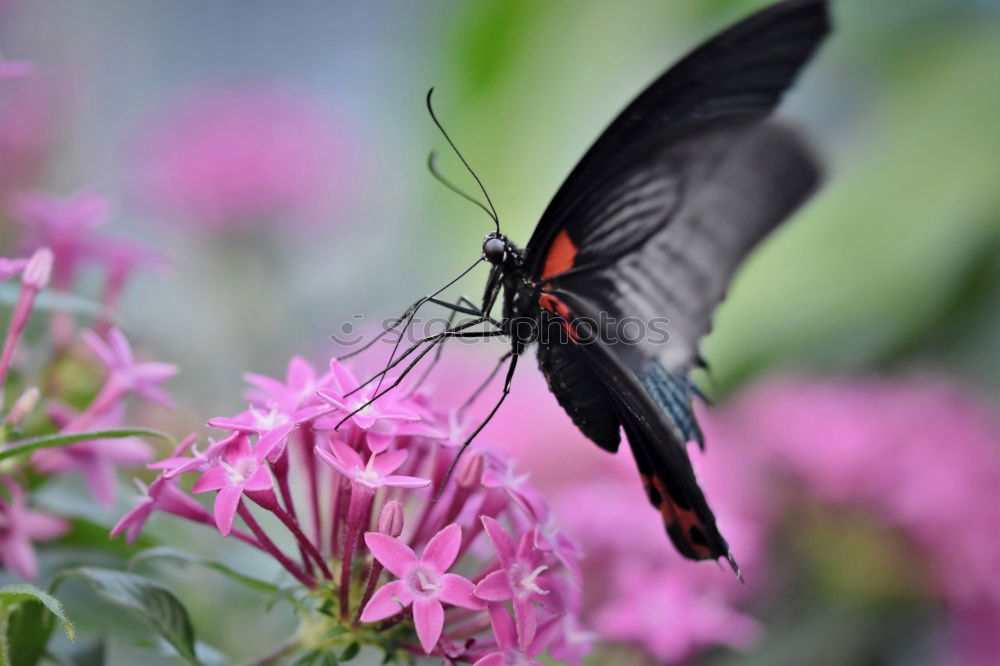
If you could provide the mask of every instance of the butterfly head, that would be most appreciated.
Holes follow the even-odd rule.
[[[485,238],[483,242],[483,256],[491,265],[498,266],[502,265],[507,257],[509,248],[508,240],[502,235],[495,231],[489,233]]]

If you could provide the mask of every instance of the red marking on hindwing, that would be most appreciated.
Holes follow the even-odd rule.
[[[569,236],[568,232],[564,228],[557,235],[550,246],[546,257],[542,274],[542,279],[567,271],[573,267],[578,249]]]
[[[675,525],[679,527],[692,551],[701,559],[713,559],[712,551],[707,545],[696,543],[690,536],[692,527],[696,527],[701,530],[702,534],[708,534],[707,529],[693,511],[681,508],[671,497],[663,481],[659,477],[654,477],[651,482],[661,498],[661,502],[659,507],[664,524],[669,527]],[[648,478],[644,478],[644,483],[648,483]]]
[[[561,324],[573,341],[580,339],[571,324],[572,314],[568,306],[555,296],[549,293],[543,293],[539,296],[539,303],[541,307],[551,312],[560,316],[562,320]]]

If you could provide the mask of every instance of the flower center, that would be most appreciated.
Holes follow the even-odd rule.
[[[248,457],[246,458],[241,458],[233,464],[228,463],[225,461],[220,461],[220,465],[226,470],[231,484],[236,485],[240,485],[246,483],[253,475],[256,472],[257,464],[253,458]]]
[[[423,597],[437,597],[443,586],[441,574],[429,567],[417,563],[411,570],[406,577],[406,582],[408,586],[415,595]]]
[[[526,666],[531,663],[531,662],[524,653],[517,649],[512,647],[505,651],[503,658],[503,662],[504,666]]]
[[[532,593],[545,595],[549,592],[541,588],[536,579],[548,568],[545,564],[529,571],[529,565],[517,562],[512,565],[510,573],[511,585],[515,592],[523,595]]]

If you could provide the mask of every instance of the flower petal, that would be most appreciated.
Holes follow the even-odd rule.
[[[452,523],[441,530],[431,538],[425,547],[420,558],[422,562],[434,566],[439,572],[444,573],[453,565],[458,554],[462,539],[461,529],[458,524]]]
[[[505,571],[501,569],[493,572],[485,577],[475,586],[474,591],[475,596],[481,599],[488,601],[498,602],[507,600],[511,598],[513,594],[508,575]]]
[[[413,605],[413,613],[417,634],[425,653],[430,654],[436,645],[442,633],[444,620],[444,611],[439,599],[427,597],[414,598]]]
[[[519,646],[523,651],[532,642],[535,636],[537,625],[537,619],[536,612],[529,599],[525,597],[514,596],[513,601]]]
[[[374,557],[388,570],[399,578],[404,577],[410,566],[417,563],[417,557],[410,547],[397,539],[375,532],[366,532],[365,537],[365,542]]]
[[[474,610],[482,610],[485,606],[483,602],[473,596],[473,591],[474,587],[471,581],[459,575],[450,573],[443,576],[443,585],[438,598],[443,602],[451,605]]]
[[[402,581],[393,581],[383,586],[376,591],[365,607],[360,617],[360,622],[375,622],[392,616],[400,612],[413,601],[413,595]]]
[[[226,537],[230,533],[236,510],[241,500],[242,494],[242,488],[234,486],[227,486],[218,492],[214,505],[214,514],[217,527],[222,535]]]
[[[418,477],[393,475],[383,478],[381,485],[405,488],[415,488],[426,487],[432,484],[430,480]]]
[[[349,445],[342,441],[336,440],[332,440],[329,445],[332,452],[339,460],[344,467],[348,469],[365,467],[365,462],[357,451]]]
[[[372,462],[372,468],[383,476],[387,476],[398,469],[405,461],[408,455],[408,451],[401,449],[393,451],[389,451],[378,454]]]
[[[228,472],[222,466],[216,466],[205,471],[192,487],[191,493],[196,494],[214,490],[218,490],[229,485],[230,481]]]
[[[499,522],[492,518],[487,516],[480,516],[487,534],[493,544],[501,565],[505,569],[509,569],[515,558],[515,546],[512,540],[506,531]]]
[[[475,662],[472,666],[505,666],[504,654],[500,652],[493,652],[487,654]]]
[[[515,625],[509,613],[502,604],[490,604],[488,609],[493,630],[498,646],[505,651],[514,646],[517,640],[517,637]]]

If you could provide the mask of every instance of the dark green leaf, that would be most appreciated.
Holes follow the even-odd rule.
[[[9,608],[27,601],[33,601],[41,604],[60,621],[69,639],[74,639],[74,629],[72,624],[66,616],[61,604],[55,597],[31,585],[22,583],[9,585],[0,589],[0,602],[4,607]]]
[[[155,547],[139,553],[128,562],[128,569],[133,569],[140,563],[152,560],[169,560],[177,563],[194,564],[212,569],[240,583],[260,592],[271,595],[277,595],[283,591],[278,586],[238,572],[221,563],[207,559],[189,552],[169,547]]]
[[[296,661],[292,666],[338,666],[339,662],[335,655],[331,652],[317,649],[308,652]]]
[[[121,438],[135,436],[160,438],[174,443],[173,438],[160,431],[144,428],[117,428],[105,430],[82,433],[48,435],[31,439],[11,442],[6,449],[0,451],[0,460],[29,453],[38,449],[61,447],[83,441],[88,441],[98,439]]]
[[[82,578],[88,581],[102,597],[125,608],[135,611],[163,638],[172,646],[186,663],[194,665],[199,664],[195,654],[194,630],[185,607],[168,589],[155,581],[132,573],[89,567],[80,567],[62,572],[53,583],[53,589],[69,578]]]
[[[356,641],[348,645],[340,655],[340,660],[345,662],[354,659],[359,654],[361,647],[359,643]]]

